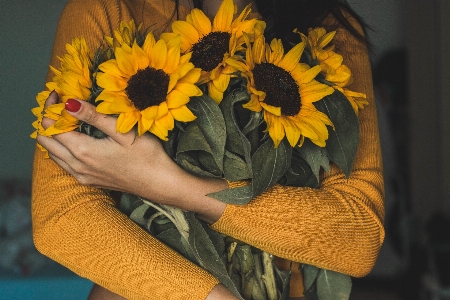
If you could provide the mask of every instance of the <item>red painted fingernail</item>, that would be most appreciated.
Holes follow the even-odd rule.
[[[81,107],[81,103],[78,101],[74,99],[68,99],[65,104],[65,107],[67,111],[73,112],[77,112],[79,111]]]

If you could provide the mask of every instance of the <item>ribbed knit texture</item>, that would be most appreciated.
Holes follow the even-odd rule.
[[[372,89],[370,66],[366,49],[344,31],[339,30],[336,37],[347,64],[354,73],[355,81],[350,89],[367,94],[370,105],[360,112],[361,139],[352,174],[348,180],[337,168],[333,168],[331,174],[326,174],[319,189],[284,187],[277,185],[245,206],[228,205],[221,219],[211,226],[216,230],[241,240],[285,259],[306,263],[356,276],[362,276],[368,273],[373,266],[384,236],[382,224],[384,216],[382,166],[375,106]],[[99,190],[81,185],[49,159],[45,159],[43,153],[36,150],[34,163],[32,201],[33,233],[36,246],[41,252],[77,273],[129,299],[203,299],[218,282],[212,275],[188,261],[155,239],[118,211],[113,200],[105,193]],[[65,45],[75,37],[85,37],[90,48],[94,51],[103,40],[103,35],[111,35],[122,20],[135,19],[137,23],[144,21],[144,29],[152,24],[156,34],[165,29],[173,12],[173,2],[164,0],[141,1],[129,0],[70,0],[61,16],[54,44],[51,65],[60,66],[57,57],[65,53]],[[180,18],[184,18],[187,11],[181,7]],[[51,73],[46,80],[51,80]]]

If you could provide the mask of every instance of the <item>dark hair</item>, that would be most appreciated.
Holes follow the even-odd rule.
[[[364,32],[369,28],[361,18],[346,2],[346,0],[254,0],[260,13],[267,25],[265,33],[267,39],[278,38],[282,39],[285,46],[289,48],[289,45],[299,42],[299,36],[293,33],[293,29],[297,28],[301,32],[306,34],[309,28],[324,26],[323,22],[328,15],[333,15],[336,20],[354,36],[360,41],[367,42],[366,38],[349,22],[345,14],[347,13],[361,24]],[[193,0],[195,7],[201,8],[203,0]],[[179,0],[175,0],[177,9]],[[328,30],[333,30],[336,28],[325,28]]]

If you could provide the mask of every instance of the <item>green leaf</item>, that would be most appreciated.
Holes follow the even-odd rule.
[[[288,169],[284,175],[284,178],[279,182],[284,185],[304,187],[309,187],[314,188],[318,187],[319,181],[313,173],[311,169],[309,164],[295,151],[292,152],[291,166]]]
[[[170,228],[154,236],[156,237],[156,238],[165,244],[185,257],[192,260],[193,258],[189,257],[189,254],[186,248],[183,246],[182,241],[183,240],[179,232],[176,228]]]
[[[250,184],[249,186],[245,186],[231,189],[228,189],[214,193],[211,193],[207,195],[211,197],[212,197],[219,200],[229,204],[242,205],[244,205],[248,203],[253,197],[252,187]]]
[[[198,97],[193,97],[188,104],[189,107],[197,117],[193,122],[197,124],[204,136],[211,149],[215,161],[220,170],[223,171],[223,158],[225,149],[226,137],[226,128],[224,119],[221,111],[218,105],[207,95],[205,95]]]
[[[323,167],[325,171],[329,172],[330,166],[329,162],[325,148],[320,147],[316,145],[308,139],[305,139],[304,143],[303,143],[302,147],[294,147],[294,151],[298,152],[303,159],[308,163],[313,173],[319,182],[319,176],[320,168]]]
[[[338,91],[335,91],[332,95],[325,97],[322,100],[315,102],[316,107],[321,111],[328,115],[335,127],[335,130],[329,130],[329,137],[326,144],[326,149],[329,159],[338,165],[343,171],[348,178],[350,174],[356,153],[359,141],[359,124],[358,119],[351,105],[345,95]]]
[[[251,171],[251,145],[244,133],[241,130],[239,122],[237,119],[235,105],[241,105],[241,102],[248,101],[249,97],[247,90],[242,89],[238,89],[230,94],[221,101],[220,106],[221,111],[222,109],[224,121],[226,125],[226,130],[227,134],[226,141],[226,149],[233,153],[238,155],[244,158],[244,160],[248,165],[247,169]],[[250,115],[250,111],[248,114]]]
[[[145,214],[147,211],[149,207],[146,203],[142,204],[135,209],[133,211],[129,216],[131,220],[142,226],[145,226],[146,222]]]
[[[322,269],[319,272],[317,279],[317,293],[319,300],[345,300],[349,299],[351,291],[352,283],[350,276],[340,273],[328,270]]]
[[[213,156],[209,153],[203,151],[199,151],[197,156],[199,161],[203,167],[201,168],[205,170],[206,170],[210,173],[215,175],[217,177],[222,177],[222,172],[217,166]]]
[[[200,163],[198,158],[196,154],[192,152],[182,152],[177,155],[177,164],[185,170],[189,172],[198,176],[211,177],[215,178],[219,177],[215,174],[207,171],[202,168],[204,168],[202,164]]]
[[[252,157],[253,175],[253,181],[252,185],[253,189],[253,197],[256,197],[275,184],[284,174],[288,168],[291,162],[292,153],[292,149],[286,139],[283,139],[277,148],[274,148],[273,140],[269,138],[259,147]]]
[[[317,288],[316,283],[317,277],[319,273],[319,268],[316,267],[311,265],[302,264],[300,268],[303,275],[304,294],[307,300],[318,300],[317,293]]]
[[[185,215],[190,227],[189,236],[189,243],[200,266],[201,266],[207,270],[214,276],[232,292],[241,299],[242,299],[236,287],[228,275],[225,265],[221,257],[217,252],[208,235],[199,221],[192,212],[187,212]]]
[[[120,200],[119,206],[119,210],[123,213],[129,216],[132,212],[135,209],[143,203],[137,196],[127,193],[122,193]]]
[[[226,180],[233,181],[237,181],[251,178],[251,173],[248,164],[240,157],[226,150],[224,160],[224,176]]]
[[[177,149],[177,154],[183,152],[191,151],[196,150],[202,150],[212,154],[213,152],[208,142],[199,127],[197,123],[192,122],[186,127],[184,132],[180,132],[179,137]]]
[[[291,269],[285,270],[284,271],[277,269],[279,268],[274,268],[276,277],[278,290],[280,291],[280,295],[279,300],[289,300],[290,286],[290,281],[291,273],[292,273]]]

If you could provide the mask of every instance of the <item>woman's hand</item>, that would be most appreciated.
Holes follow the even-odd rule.
[[[161,204],[176,206],[186,210],[195,212],[207,222],[213,223],[220,217],[225,208],[225,204],[215,199],[205,196],[209,193],[216,192],[228,187],[224,180],[209,179],[196,177],[184,171],[165,153],[158,138],[150,134],[137,137],[133,131],[124,134],[116,132],[116,121],[114,117],[98,113],[94,106],[84,101],[68,100],[66,106],[67,111],[78,119],[94,126],[107,134],[108,138],[98,139],[75,131],[59,134],[52,137],[38,136],[36,141],[48,150],[50,158],[65,170],[76,178],[80,184],[131,193],[151,200]],[[53,104],[58,102],[58,96],[54,91],[47,100],[46,106]],[[44,129],[50,126],[55,122],[45,117],[42,122]]]

